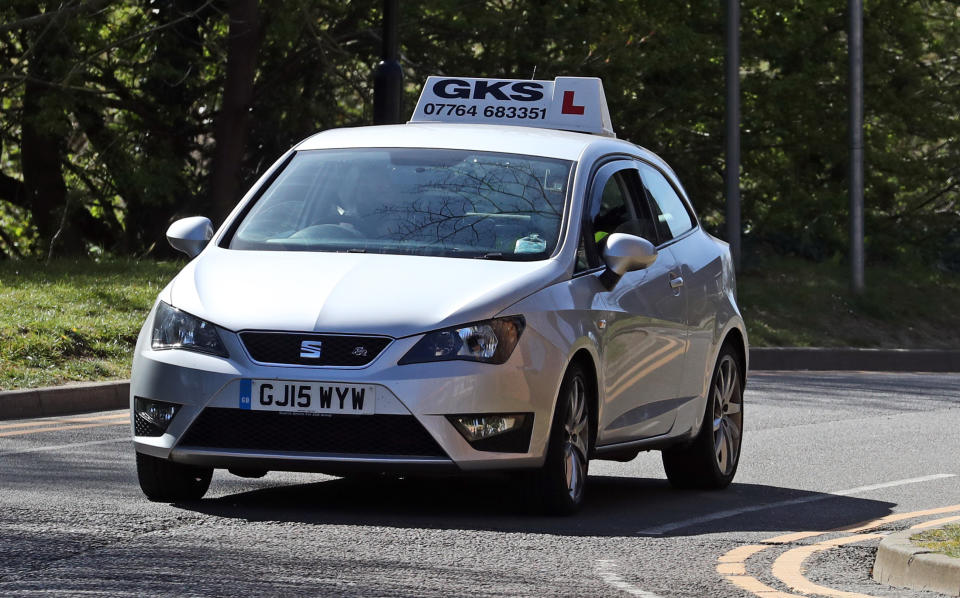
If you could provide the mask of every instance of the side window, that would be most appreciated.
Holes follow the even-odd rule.
[[[677,237],[693,227],[693,221],[680,197],[662,174],[649,165],[641,164],[640,170],[644,185],[651,196],[653,209],[656,213],[657,219],[660,225],[659,230],[670,237]]]
[[[625,233],[643,237],[657,245],[657,236],[653,218],[650,214],[645,200],[636,201],[641,187],[635,168],[625,168],[609,176],[600,194],[594,194],[589,208],[585,230],[578,252],[576,270],[581,271],[601,264],[600,257],[606,238],[613,233]]]
[[[625,182],[621,171],[610,177],[603,190],[599,204],[596,209],[591,211],[594,241],[601,246],[604,238],[626,226],[636,218],[633,207],[628,199]]]

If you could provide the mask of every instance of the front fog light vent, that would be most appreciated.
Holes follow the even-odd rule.
[[[447,417],[467,441],[474,449],[483,451],[524,453],[528,451],[533,421],[533,413],[516,413],[508,414],[455,415]]]
[[[140,397],[135,397],[134,405],[135,415],[134,419],[135,435],[157,437],[163,435],[173,418],[179,410],[180,405],[172,403],[151,400]]]

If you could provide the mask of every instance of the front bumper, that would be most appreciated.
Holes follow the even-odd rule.
[[[237,334],[222,329],[218,331],[231,357],[225,358],[181,350],[151,350],[148,325],[144,327],[138,341],[131,380],[130,398],[139,397],[182,405],[162,436],[134,436],[136,451],[175,461],[213,467],[332,472],[351,470],[488,470],[540,467],[543,462],[564,359],[530,327],[506,364],[497,365],[458,361],[397,366],[397,362],[421,337],[395,339],[369,365],[359,368],[315,367],[258,364],[249,357]],[[376,415],[336,415],[323,417],[240,410],[238,400],[242,379],[262,379],[376,385]],[[533,413],[528,451],[520,453],[475,450],[448,419],[447,415],[510,413]]]

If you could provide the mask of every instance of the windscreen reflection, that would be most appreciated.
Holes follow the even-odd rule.
[[[561,160],[510,154],[440,149],[347,149],[298,152],[240,223],[228,246],[232,249],[369,252],[524,260],[544,259],[552,254],[558,242],[572,162]]]

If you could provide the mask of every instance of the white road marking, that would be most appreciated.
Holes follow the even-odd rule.
[[[132,443],[132,439],[127,437],[113,439],[92,441],[54,446],[44,446],[5,452],[0,452],[0,457],[37,452],[64,450],[88,446],[99,445],[114,443],[125,441]]]
[[[955,477],[956,474],[941,473],[915,478],[906,479],[854,488],[852,489],[833,492],[832,494],[843,496],[863,493],[879,489],[929,481],[946,478]]]
[[[614,570],[615,565],[614,561],[608,560],[598,560],[596,566],[599,574],[602,580],[609,585],[628,594],[642,598],[660,598],[660,596],[636,587],[622,579]]]
[[[637,534],[646,535],[661,535],[668,532],[695,525],[733,517],[743,514],[764,510],[814,502],[824,500],[838,496],[846,496],[864,493],[879,489],[931,481],[946,478],[955,477],[956,474],[941,473],[921,477],[898,480],[877,484],[836,491],[824,494],[817,494],[771,503],[749,506],[717,512],[702,516],[674,522],[641,530]]]

